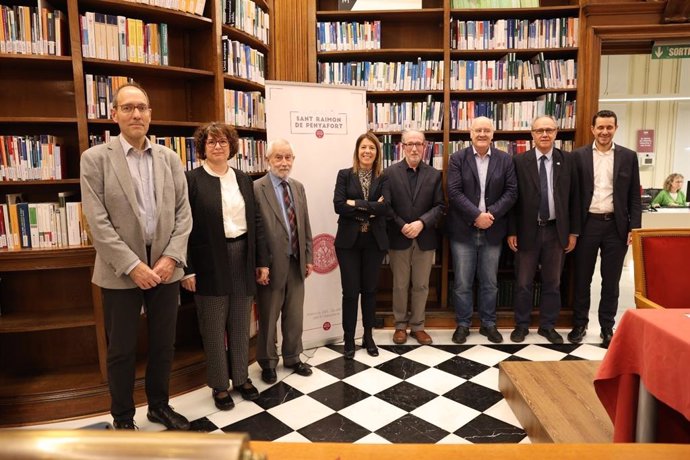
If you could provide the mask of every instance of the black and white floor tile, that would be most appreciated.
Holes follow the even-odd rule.
[[[465,345],[455,345],[450,339],[452,330],[428,330],[435,341],[432,346],[419,346],[413,338],[404,345],[393,345],[391,330],[376,330],[375,336],[380,352],[378,357],[370,357],[364,349],[358,348],[354,360],[344,360],[342,343],[306,351],[302,358],[313,367],[313,376],[302,377],[278,365],[278,383],[269,386],[260,380],[260,368],[254,363],[250,368],[250,376],[261,393],[260,399],[253,402],[242,400],[237,392],[232,394],[237,406],[229,411],[218,411],[214,406],[209,389],[200,389],[173,399],[170,405],[192,420],[192,430],[211,433],[246,432],[255,440],[294,442],[404,443],[512,443],[529,442],[526,434],[498,390],[498,364],[505,360],[551,361],[578,359],[601,360],[606,352],[597,343],[578,345],[551,345],[533,332],[524,344],[512,344],[507,337],[510,331],[502,330],[506,343],[495,345],[473,331]],[[50,428],[73,428],[111,419],[105,416],[52,424]],[[136,423],[143,431],[159,431],[164,427],[146,421],[146,407],[137,409]]]
[[[504,343],[495,346],[473,329],[465,345],[457,345],[451,342],[452,330],[427,330],[435,342],[430,346],[420,346],[411,337],[405,345],[392,344],[392,330],[376,330],[373,335],[381,353],[378,357],[370,357],[365,350],[358,348],[354,360],[344,360],[342,343],[306,350],[302,358],[314,368],[313,376],[302,377],[278,364],[278,383],[269,386],[260,380],[260,369],[256,363],[250,365],[250,376],[261,393],[257,402],[244,401],[237,392],[231,393],[237,406],[229,411],[218,411],[214,405],[209,388],[203,388],[171,399],[171,405],[191,420],[193,430],[221,434],[228,432],[248,432],[253,440],[292,442],[406,443],[528,443],[529,439],[498,389],[498,364],[507,360],[549,361],[570,360],[602,360],[607,350],[601,348],[595,307],[590,316],[590,328],[583,345],[551,345],[533,329],[523,344],[514,344],[509,340],[510,329],[502,329]],[[31,428],[69,429],[112,420],[107,413],[100,416],[49,424]],[[627,307],[633,305],[632,269],[625,267],[621,287],[621,304],[617,321]],[[142,431],[162,431],[164,427],[146,420],[146,406],[137,408],[135,420]],[[598,298],[596,279],[592,286],[593,300]],[[559,330],[564,337],[569,330]]]

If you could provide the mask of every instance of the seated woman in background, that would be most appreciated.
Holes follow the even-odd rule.
[[[676,173],[672,173],[665,180],[663,189],[657,195],[652,202],[651,207],[663,207],[686,206],[686,199],[685,195],[681,189],[683,184],[684,178],[681,174]]]

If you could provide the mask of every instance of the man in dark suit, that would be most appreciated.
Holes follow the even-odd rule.
[[[454,278],[453,299],[456,315],[457,327],[452,337],[454,343],[464,343],[469,333],[473,310],[473,283],[476,275],[479,283],[477,299],[481,325],[479,332],[495,344],[504,341],[496,326],[497,272],[502,243],[507,231],[507,215],[517,198],[517,184],[512,158],[505,152],[491,147],[494,130],[492,121],[485,117],[476,117],[472,123],[470,133],[472,145],[453,154],[449,162],[447,187],[449,204],[448,229],[453,260]]]
[[[101,287],[105,325],[108,338],[108,381],[112,401],[111,411],[116,429],[137,429],[134,422],[135,408],[133,395],[135,375],[138,328],[141,308],[145,306],[148,328],[148,355],[145,386],[149,406],[147,416],[150,421],[163,424],[169,429],[188,430],[191,423],[169,406],[169,379],[173,358],[177,319],[179,284],[186,261],[187,243],[192,227],[192,219],[187,190],[187,184],[179,156],[171,150],[150,142],[146,136],[151,119],[151,110],[147,94],[139,85],[131,83],[121,87],[115,94],[110,116],[119,125],[120,135],[109,142],[88,149],[81,155],[80,172],[83,210],[89,225],[96,254],[92,282]]]
[[[410,335],[423,345],[432,344],[432,338],[424,331],[425,309],[429,289],[428,282],[438,244],[437,227],[443,213],[444,203],[440,171],[421,161],[426,144],[424,134],[418,131],[408,130],[402,133],[404,159],[385,170],[390,188],[392,214],[388,221],[389,249],[390,265],[393,277],[393,310],[395,321],[394,343],[401,344],[406,342],[408,324],[411,330]],[[412,294],[408,312],[408,294],[412,283]]]
[[[276,368],[278,357],[276,345],[277,333],[277,320],[281,319],[283,365],[303,376],[310,376],[313,372],[308,364],[301,362],[303,322],[304,280],[312,273],[312,237],[305,191],[301,183],[289,177],[295,158],[291,144],[286,139],[277,139],[269,143],[266,155],[270,172],[254,183],[255,198],[260,208],[271,259],[269,283],[258,286],[257,302],[259,310],[259,327],[257,345],[257,360],[262,369],[262,380],[267,383],[275,383],[277,379]]]
[[[590,286],[598,254],[601,250],[601,293],[598,314],[603,347],[608,347],[612,337],[618,303],[620,278],[627,248],[631,243],[631,230],[641,226],[641,205],[639,169],[637,155],[634,151],[612,143],[617,127],[617,117],[613,111],[601,110],[593,117],[591,129],[595,139],[594,143],[573,151],[580,179],[582,211],[582,229],[575,254],[576,275],[575,284],[573,328],[567,339],[573,343],[580,343],[586,334],[590,304]]]
[[[514,300],[514,310],[516,326],[510,337],[513,342],[522,342],[529,332],[530,316],[533,304],[533,293],[534,277],[538,266],[541,266],[541,293],[539,305],[540,312],[538,334],[556,344],[563,343],[563,337],[555,331],[555,325],[561,308],[560,281],[565,255],[574,249],[580,229],[580,216],[578,178],[573,156],[554,147],[557,131],[557,122],[551,116],[539,116],[532,122],[531,131],[535,148],[514,157],[514,162],[518,185],[518,199],[509,217],[508,246],[515,253],[515,272],[516,280]]]

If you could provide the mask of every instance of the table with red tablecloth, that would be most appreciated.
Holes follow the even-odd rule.
[[[656,399],[657,421],[655,428],[657,442],[677,442],[690,443],[690,309],[632,309],[625,312],[619,324],[603,361],[595,377],[594,386],[598,396],[614,424],[614,442],[633,442],[636,438],[636,417],[648,417],[647,413],[638,412],[639,383],[641,379],[647,391]]]

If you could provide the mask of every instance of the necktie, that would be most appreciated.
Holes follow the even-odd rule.
[[[540,160],[539,172],[540,184],[540,197],[539,216],[539,220],[544,221],[550,220],[549,219],[548,186],[548,182],[546,168],[545,163],[546,155],[542,155],[539,160]]]
[[[290,236],[291,250],[293,256],[298,257],[299,253],[295,208],[290,197],[287,181],[282,181],[281,184],[283,188],[283,200],[288,220]]]

